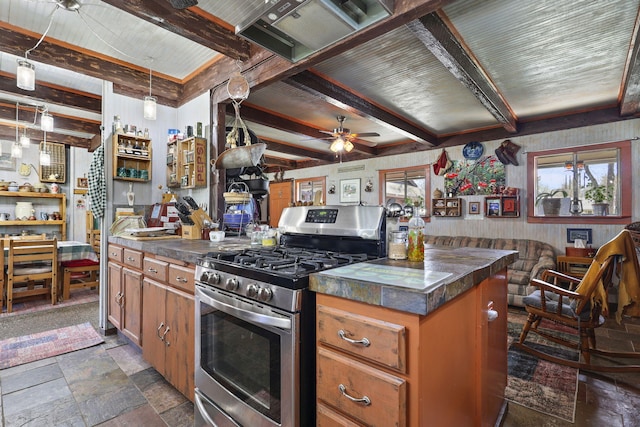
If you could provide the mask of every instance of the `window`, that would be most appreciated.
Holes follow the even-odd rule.
[[[529,153],[527,161],[529,173],[528,180],[528,222],[583,223],[626,223],[631,214],[630,197],[623,197],[631,192],[631,148],[630,141],[618,142]]]
[[[403,207],[410,206],[417,208],[420,216],[425,217],[428,215],[427,208],[428,204],[425,202],[429,196],[428,190],[429,184],[428,180],[429,174],[428,166],[421,166],[417,167],[403,169],[381,170],[379,182],[384,183],[381,187],[381,202],[385,207],[392,203],[397,203]]]

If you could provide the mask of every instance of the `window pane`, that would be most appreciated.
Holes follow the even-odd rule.
[[[384,203],[386,207],[391,203],[397,203],[404,207],[407,205],[418,207],[419,215],[426,216],[425,202],[426,196],[427,181],[426,166],[417,168],[399,171],[381,171],[381,176],[384,177]]]

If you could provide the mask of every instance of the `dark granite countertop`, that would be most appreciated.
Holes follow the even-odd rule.
[[[112,236],[108,236],[108,242],[129,248],[186,262],[191,264],[195,264],[196,259],[205,255],[209,252],[215,251],[234,250],[246,248],[250,247],[250,239],[246,237],[226,237],[222,242],[214,242],[207,240],[171,239],[145,240],[132,240],[124,237]]]
[[[426,315],[479,283],[483,280],[499,272],[517,259],[518,252],[514,251],[473,248],[439,248],[434,246],[425,248],[425,263],[419,263],[385,258],[358,264],[350,265],[312,274],[310,278],[310,289],[315,292],[331,295],[406,312]]]

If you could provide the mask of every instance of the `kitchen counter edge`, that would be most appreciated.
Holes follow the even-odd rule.
[[[359,279],[355,277],[336,276],[324,271],[310,275],[310,288],[313,292],[331,295],[405,312],[426,315],[492,276],[506,273],[506,267],[518,259],[518,251],[471,248],[458,248],[426,246],[424,263],[411,262],[404,260],[394,260],[387,258],[369,261],[368,262],[376,265],[428,270],[453,274],[438,285],[419,290]]]

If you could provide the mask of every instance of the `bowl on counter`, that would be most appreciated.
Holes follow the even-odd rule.
[[[224,240],[225,236],[225,232],[223,231],[210,231],[209,233],[209,237],[210,241],[217,242]]]

